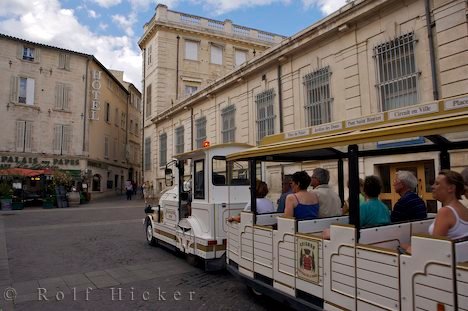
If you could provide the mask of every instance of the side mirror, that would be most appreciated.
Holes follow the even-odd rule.
[[[165,171],[165,185],[168,186],[168,187],[173,185],[173,180],[172,169],[168,168],[166,168]]]

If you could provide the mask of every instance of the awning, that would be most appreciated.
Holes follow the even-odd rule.
[[[41,175],[46,174],[50,174],[50,170],[46,169],[47,170],[37,170],[22,168],[8,168],[10,169],[6,169],[0,170],[0,176],[21,176],[32,177]]]

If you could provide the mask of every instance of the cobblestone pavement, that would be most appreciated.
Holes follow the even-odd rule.
[[[146,243],[142,224],[143,212],[143,202],[139,200],[127,201],[121,196],[101,200],[74,208],[54,209],[27,209],[20,211],[0,211],[0,307],[4,310],[185,310],[285,310],[284,306],[278,305],[266,298],[253,296],[243,285],[226,272],[206,273],[166,249],[150,247]]]

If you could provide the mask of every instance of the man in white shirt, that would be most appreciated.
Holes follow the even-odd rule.
[[[340,216],[342,215],[342,203],[340,198],[337,193],[332,190],[328,185],[330,176],[328,170],[321,168],[316,168],[313,172],[311,179],[311,186],[314,188],[312,192],[316,193],[319,199],[319,218],[325,217]]]

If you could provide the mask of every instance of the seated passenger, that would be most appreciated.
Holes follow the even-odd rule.
[[[462,175],[454,171],[448,170],[441,170],[436,178],[434,185],[432,187],[432,192],[433,198],[441,202],[442,206],[438,211],[436,218],[429,228],[430,235],[445,236],[451,239],[456,239],[468,236],[468,208],[463,205],[460,201],[461,197],[465,192],[465,185]]]
[[[391,213],[391,221],[394,222],[418,220],[427,218],[427,210],[424,202],[414,191],[417,186],[417,178],[411,171],[398,171],[393,182],[394,190],[400,195],[400,199],[395,204]]]
[[[329,187],[328,182],[329,184],[330,175],[328,170],[321,168],[316,168],[313,172],[310,185],[314,188],[312,192],[316,194],[318,198],[320,207],[319,214],[320,218],[324,217],[341,216],[342,214],[342,208],[343,204],[338,194]]]
[[[277,202],[278,208],[277,207],[277,212],[282,213],[284,213],[285,207],[286,197],[293,192],[291,188],[291,175],[285,175],[283,180],[282,183],[282,192],[280,197]]]
[[[360,213],[360,227],[379,225],[390,224],[390,213],[388,208],[378,197],[381,192],[381,188],[382,188],[380,180],[377,176],[367,176],[364,181],[364,192],[367,197],[367,201],[359,207]]]
[[[308,192],[307,189],[310,183],[311,179],[308,174],[304,171],[300,171],[293,174],[291,178],[291,186],[293,193],[288,195],[286,198],[285,209],[284,215],[290,217],[294,217],[298,220],[311,219],[317,218],[319,213],[319,200],[316,194],[312,192]]]
[[[257,214],[271,213],[275,212],[275,208],[273,202],[265,197],[269,191],[267,184],[263,181],[257,180],[256,183],[256,206]],[[235,221],[240,223],[240,214],[235,216],[230,216],[227,220],[230,222]],[[251,204],[250,202],[245,205],[244,211],[249,212],[251,211]]]
[[[466,169],[462,170],[461,174],[464,180],[465,190],[464,194],[464,198],[462,201],[462,205],[463,203],[465,207],[468,207],[468,168],[464,168]]]

